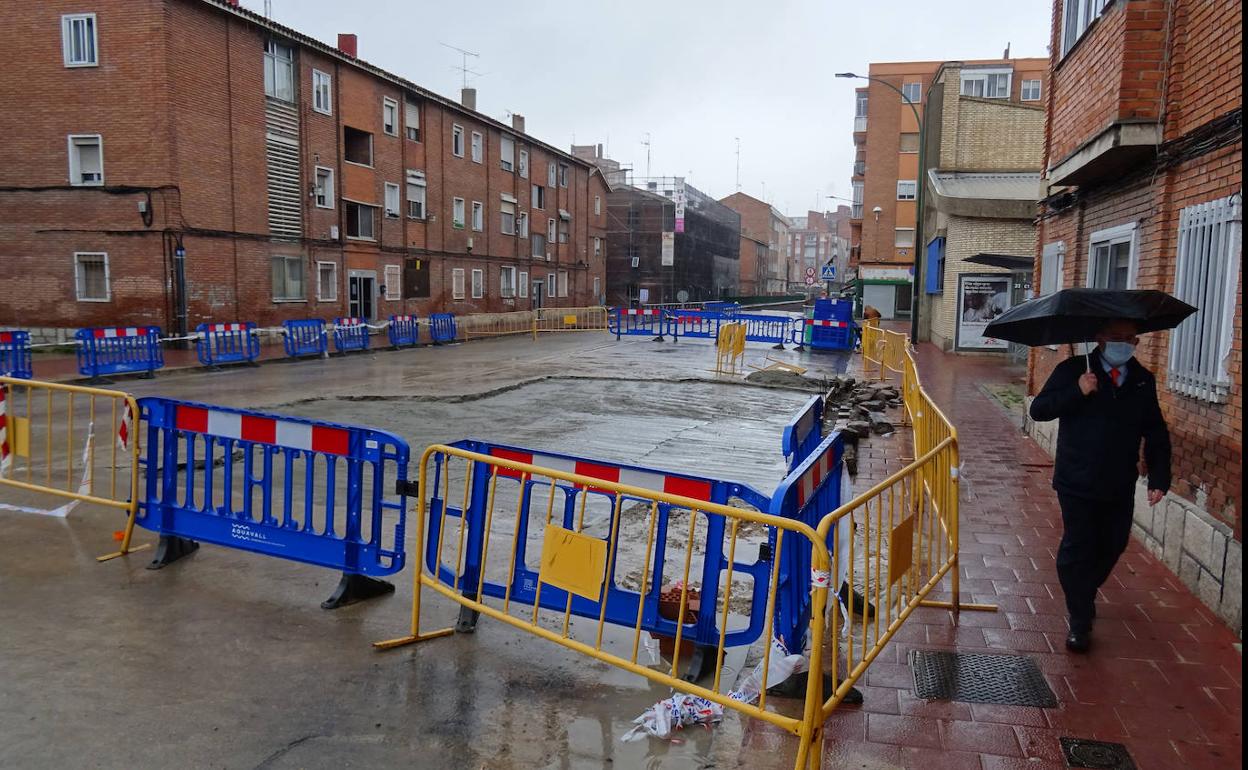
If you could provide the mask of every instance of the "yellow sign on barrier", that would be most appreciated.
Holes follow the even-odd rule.
[[[741,368],[745,348],[746,336],[746,324],[737,322],[720,325],[716,343],[716,374],[736,374]]]
[[[551,524],[546,527],[539,574],[541,582],[555,586],[580,596],[597,601],[600,596],[605,573],[607,554],[605,541]]]

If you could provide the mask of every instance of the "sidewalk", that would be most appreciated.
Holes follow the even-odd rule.
[[[956,626],[950,612],[921,607],[866,674],[863,707],[842,707],[828,720],[824,767],[1059,770],[1067,767],[1058,738],[1065,737],[1124,743],[1139,770],[1177,768],[1218,770],[1242,766],[1242,669],[1237,637],[1217,619],[1163,565],[1134,540],[1100,594],[1093,650],[1082,657],[1065,652],[1066,617],[1053,557],[1061,535],[1060,511],[1050,484],[1052,461],[1033,441],[1021,434],[1003,407],[980,391],[980,385],[1012,383],[1022,371],[1003,366],[998,360],[947,355],[923,344],[917,355],[923,385],[959,430],[962,463],[961,552],[963,601],[997,603],[998,613],[963,612]],[[1023,654],[1034,657],[1058,699],[1058,708],[1049,709],[916,700],[907,655],[911,648]],[[861,457],[856,488],[864,488],[902,466],[896,457],[911,454],[905,441],[888,446],[876,441]]]

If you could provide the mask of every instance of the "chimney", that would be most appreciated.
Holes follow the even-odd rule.
[[[341,52],[353,58],[358,58],[357,49],[358,51],[358,39],[356,34],[339,33],[337,47]]]
[[[513,113],[511,119],[513,129],[518,133],[525,134],[525,117],[519,114]]]
[[[603,153],[603,144],[599,143],[596,146],[596,159],[602,159],[605,157]]]
[[[461,89],[461,104],[468,109],[476,111],[476,89],[465,87]]]

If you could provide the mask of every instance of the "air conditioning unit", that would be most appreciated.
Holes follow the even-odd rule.
[[[330,240],[339,240],[339,227],[335,225],[330,227]]]
[[[636,256],[631,258],[631,268],[639,268],[640,258]]]

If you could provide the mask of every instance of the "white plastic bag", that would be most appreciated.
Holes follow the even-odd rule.
[[[721,722],[723,715],[723,706],[703,698],[686,694],[677,694],[650,707],[640,716],[634,720],[634,727],[622,736],[621,740],[627,742],[639,740],[647,735],[661,739],[670,740],[674,731],[699,724],[708,726]]]
[[[803,654],[790,654],[779,639],[773,638],[771,644],[771,651],[767,666],[767,688],[779,685],[793,675],[808,670],[809,662]],[[759,698],[763,677],[764,661],[760,661],[756,667],[742,683],[737,690],[729,693],[729,697],[747,703],[753,703]]]

